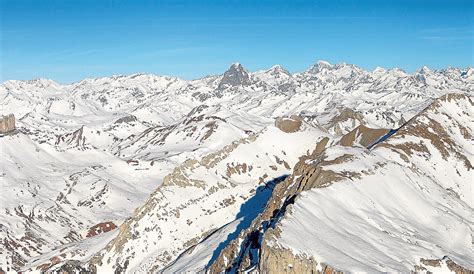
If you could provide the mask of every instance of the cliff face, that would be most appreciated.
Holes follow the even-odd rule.
[[[15,116],[12,114],[10,114],[6,116],[2,116],[0,119],[0,133],[3,133],[1,134],[12,132],[15,128]]]
[[[238,237],[229,242],[227,246],[223,248],[217,257],[210,265],[208,269],[210,273],[219,273],[223,271],[242,271],[257,268],[262,273],[312,273],[319,273],[315,270],[333,272],[309,256],[296,256],[288,249],[276,248],[268,244],[281,233],[276,225],[291,207],[301,192],[317,187],[324,187],[343,179],[343,175],[324,170],[322,167],[333,164],[341,164],[350,161],[350,157],[343,156],[336,159],[327,161],[324,155],[324,151],[329,139],[321,139],[310,156],[302,156],[294,168],[294,172],[281,183],[276,186],[264,210],[252,223],[247,229],[241,231]]]

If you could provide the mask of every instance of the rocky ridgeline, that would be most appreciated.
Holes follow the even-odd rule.
[[[0,117],[0,134],[10,133],[11,132],[15,130],[15,116],[12,114],[11,114],[4,116]]]
[[[99,272],[148,272],[159,271],[173,262],[174,269],[201,269],[205,271],[246,270],[253,267],[262,272],[333,272],[347,269],[340,265],[306,253],[293,254],[293,248],[271,244],[282,239],[280,219],[292,218],[293,203],[309,192],[341,180],[365,178],[388,162],[394,170],[393,160],[404,167],[403,172],[420,169],[425,173],[447,184],[446,196],[470,202],[469,189],[463,191],[455,184],[464,182],[472,170],[472,157],[464,149],[472,140],[472,119],[462,114],[472,108],[472,101],[456,97],[471,96],[474,89],[474,70],[450,68],[438,71],[422,70],[409,74],[397,69],[365,71],[352,65],[318,62],[309,70],[292,74],[277,65],[267,70],[249,72],[241,64],[233,64],[225,73],[189,81],[171,77],[139,74],[88,79],[68,85],[59,85],[50,80],[8,81],[0,85],[1,105],[4,114],[13,113],[20,118],[19,134],[12,138],[0,138],[1,177],[10,187],[2,189],[0,238],[8,240],[0,242],[0,270],[28,272],[44,264],[45,270],[82,271],[90,265]],[[272,177],[294,173],[271,189],[273,195],[260,217],[249,216],[247,202],[260,199],[260,186],[270,193],[265,183]],[[432,106],[430,116],[418,115],[431,101],[449,92],[456,93],[436,101],[441,107]],[[215,250],[205,250],[200,241],[212,242],[209,233],[223,238]],[[246,220],[230,235],[228,223],[245,212]],[[379,154],[380,148],[394,157],[381,162],[366,162]],[[346,173],[356,159],[361,166],[374,168]],[[427,259],[440,259],[447,252],[434,255],[422,254]],[[450,115],[444,110],[457,110],[461,107],[460,115]],[[272,127],[271,133],[263,137],[256,134]],[[412,262],[431,271],[426,262]],[[13,125],[1,116],[1,126]],[[347,149],[346,157],[331,157]],[[202,264],[194,261],[194,254],[202,256]],[[326,148],[332,148],[331,156],[324,156]],[[472,269],[456,256],[453,260]],[[307,130],[322,131],[302,136]],[[207,258],[201,250],[212,253],[212,257]],[[186,249],[193,255],[181,256]],[[331,172],[334,166],[345,170]],[[301,156],[307,157],[295,166]],[[400,182],[406,176],[400,172]],[[451,178],[446,179],[446,168]]]
[[[298,254],[294,251],[278,244],[282,231],[281,221],[293,213],[296,200],[301,199],[301,193],[316,188],[324,188],[339,181],[364,177],[374,173],[389,162],[381,162],[368,169],[359,172],[349,171],[333,171],[330,166],[348,164],[356,161],[357,156],[350,154],[342,154],[334,159],[327,159],[328,139],[323,139],[318,144],[310,156],[302,156],[294,168],[293,174],[289,175],[286,180],[276,186],[263,212],[257,216],[248,228],[244,229],[221,250],[216,258],[209,265],[207,269],[208,273],[237,273],[251,270],[257,273],[342,273],[337,267],[318,261],[309,254],[302,253]],[[451,159],[457,159],[464,165],[467,170],[471,170],[472,166],[467,156],[462,153],[461,145],[463,141],[452,139],[448,132],[460,132],[465,140],[472,140],[471,132],[462,125],[456,122],[451,125],[442,124],[433,120],[434,115],[442,113],[451,121],[456,115],[446,110],[443,104],[449,104],[459,106],[465,103],[469,108],[473,106],[472,98],[462,94],[448,94],[439,98],[423,111],[404,125],[392,135],[394,140],[375,144],[382,148],[388,148],[399,155],[406,162],[415,165],[416,161],[412,155],[419,152],[426,157],[431,157],[431,154],[424,154],[428,149],[426,140],[436,148],[444,160]],[[388,133],[389,129],[375,129],[359,126],[341,138],[337,144],[348,147],[353,146],[357,143],[368,148],[383,136]],[[474,273],[473,271],[447,257],[441,259],[427,260],[422,258],[419,265],[414,266],[416,272],[425,272],[429,266],[441,268],[443,260],[449,270],[455,273]],[[470,197],[458,190],[453,192],[458,199],[468,202]],[[414,142],[415,138],[426,141]],[[316,227],[313,235],[318,235]],[[427,158],[427,162],[434,160]]]

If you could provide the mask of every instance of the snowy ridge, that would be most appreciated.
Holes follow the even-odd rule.
[[[474,174],[472,164],[474,160],[472,137],[473,131],[473,103],[471,97],[452,95],[440,99],[405,128],[369,154],[356,154],[357,158],[349,163],[326,167],[337,172],[359,172],[365,168],[368,161],[377,163],[378,167],[369,167],[367,175],[338,183],[326,188],[316,189],[303,193],[292,209],[293,213],[281,223],[281,235],[275,244],[291,248],[297,253],[311,254],[317,260],[342,270],[361,271],[410,271],[420,263],[420,259],[441,259],[447,255],[459,264],[469,269],[474,269],[472,247],[472,240],[474,236],[473,191],[472,178]],[[437,147],[438,139],[429,139],[421,130],[428,132],[437,130],[436,136],[447,133],[449,140],[455,141],[444,151],[444,147]],[[312,228],[311,223],[319,223],[317,231]],[[329,148],[325,153],[329,155],[333,152]],[[452,123],[451,118],[463,124]],[[439,122],[439,127],[433,125],[434,121]],[[301,241],[301,239],[315,239],[312,241]],[[405,161],[398,161],[399,157],[404,157]]]
[[[337,145],[316,149],[310,156],[302,159],[296,166],[293,173],[273,192],[266,209],[257,217],[249,228],[241,232],[238,239],[223,249],[210,268],[211,272],[233,269],[241,271],[251,269],[264,272],[337,271],[387,272],[431,271],[447,269],[457,271],[473,269],[472,240],[474,236],[474,219],[472,203],[473,188],[472,183],[474,155],[472,149],[473,102],[472,97],[460,94],[448,94],[437,99],[427,108],[389,138],[370,151],[363,148]]]
[[[240,207],[251,197],[257,188],[267,181],[288,173],[300,155],[307,153],[318,139],[327,135],[323,132],[315,130],[292,134],[286,134],[275,128],[271,127],[261,133],[234,143],[217,152],[206,156],[199,161],[189,160],[176,169],[163,180],[163,184],[153,193],[143,207],[139,208],[131,220],[127,221],[123,231],[107,249],[106,255],[100,259],[104,263],[98,270],[106,271],[112,268],[122,268],[134,272],[146,271],[150,269],[160,269],[168,264],[187,248],[214,230],[248,212],[239,212]],[[130,236],[135,234],[141,235],[138,239]],[[109,260],[116,265],[108,265]],[[185,230],[175,228],[179,227],[186,227]]]
[[[272,179],[290,173],[300,157],[311,153],[324,136],[333,145],[359,125],[375,128],[397,128],[424,109],[436,98],[449,93],[471,96],[474,89],[474,74],[472,68],[464,69],[450,68],[438,71],[423,68],[411,75],[397,69],[386,70],[381,68],[368,72],[349,64],[334,65],[320,61],[305,72],[291,74],[280,66],[251,73],[240,64],[234,64],[223,74],[190,81],[173,77],[139,74],[88,79],[67,85],[61,85],[51,80],[7,81],[0,85],[0,103],[3,114],[13,113],[16,118],[17,134],[0,137],[1,156],[0,183],[4,191],[1,195],[0,235],[4,240],[0,245],[0,269],[7,271],[39,271],[41,265],[46,268],[67,266],[68,260],[85,269],[93,265],[97,271],[116,270],[131,272],[157,271],[163,268],[201,270],[219,253],[214,250],[202,251],[200,259],[182,253],[206,239],[222,248],[222,241],[230,240],[229,233],[237,236],[250,220],[238,221],[241,206],[254,197],[257,189]],[[437,110],[447,108],[442,114],[429,114],[438,124],[429,124],[436,133],[440,126],[453,125],[443,136],[444,148],[438,145],[426,146],[426,155],[410,154],[410,162],[434,180],[438,180],[470,206],[469,189],[462,181],[467,174],[457,159],[472,161],[472,140],[466,139],[472,131],[467,118],[454,115],[450,111],[467,108],[444,101]],[[286,133],[274,127],[276,117],[291,117],[301,122],[294,133]],[[90,238],[86,237],[91,227],[111,221],[121,228]],[[440,173],[444,169],[426,164],[425,156],[437,154],[443,159],[437,166],[444,166],[456,160],[448,175]],[[403,143],[412,139],[429,137],[430,132],[415,136],[401,131],[389,139],[393,142],[404,133]],[[399,156],[394,162],[404,161],[404,156]],[[201,219],[191,219],[198,211]],[[188,218],[192,222],[193,230],[189,230]]]

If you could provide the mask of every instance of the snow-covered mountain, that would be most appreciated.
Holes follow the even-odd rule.
[[[171,77],[139,74],[90,79],[67,85],[60,85],[51,80],[7,81],[0,85],[1,114],[14,113],[17,131],[0,137],[1,161],[0,269],[4,271],[78,270],[132,272],[163,272],[245,270],[285,272],[299,272],[303,270],[405,271],[457,267],[473,269],[473,192],[472,185],[473,139],[472,98],[474,87],[473,68],[434,71],[424,67],[413,74],[379,68],[369,72],[348,64],[333,65],[321,60],[306,71],[292,74],[280,66],[251,73],[240,64],[234,64],[223,74],[190,81]]]
[[[439,98],[383,142],[378,142],[371,150],[339,144],[317,148],[309,157],[303,157],[295,167],[293,174],[275,188],[265,209],[246,230],[241,231],[220,253],[210,266],[211,272],[227,270],[254,270],[271,273],[290,272],[298,273],[324,271],[386,272],[439,271],[458,272],[462,269],[473,269],[473,184],[473,149],[474,103],[471,97],[461,94],[449,94]]]

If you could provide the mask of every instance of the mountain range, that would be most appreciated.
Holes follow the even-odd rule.
[[[191,80],[148,74],[138,74],[87,79],[64,86],[46,78],[27,81],[8,80],[0,85],[1,115],[15,115],[15,130],[0,137],[0,212],[0,272],[66,272],[121,273],[240,272],[263,273],[414,272],[446,272],[467,273],[474,270],[474,193],[473,188],[474,68],[433,70],[423,67],[412,74],[396,69],[377,68],[371,72],[346,63],[333,65],[319,61],[305,71],[293,74],[278,65],[265,70],[250,72],[237,62],[222,74]]]

